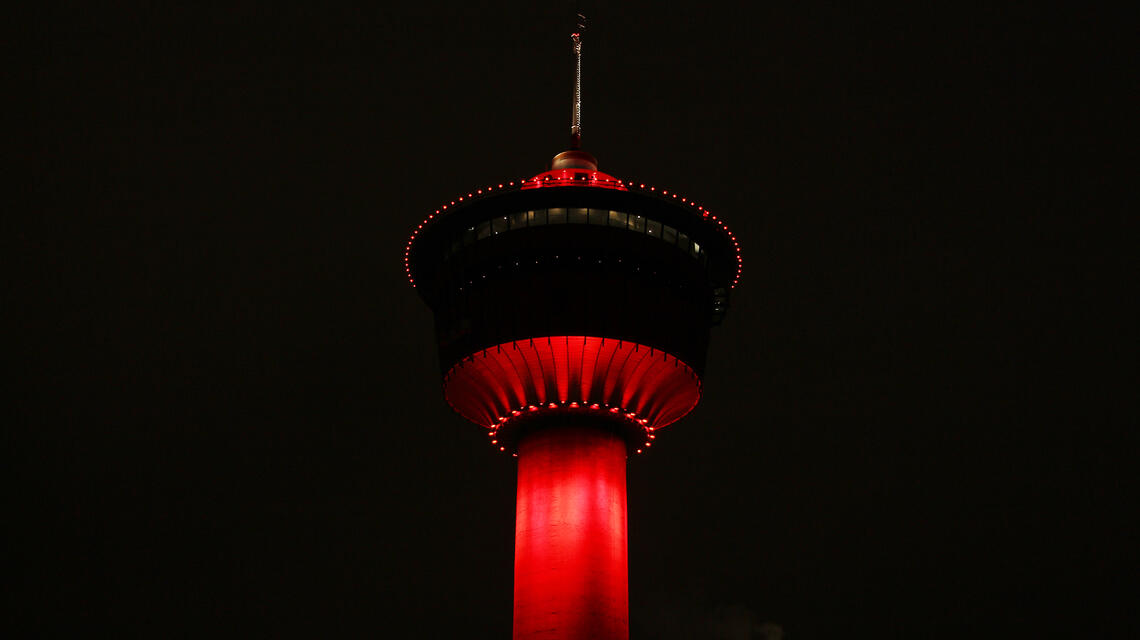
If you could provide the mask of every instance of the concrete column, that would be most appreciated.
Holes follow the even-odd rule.
[[[519,445],[514,588],[514,640],[628,640],[628,554],[627,550],[626,447],[622,439],[613,433],[589,427],[557,426],[527,434]]]

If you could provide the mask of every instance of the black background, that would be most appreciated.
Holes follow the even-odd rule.
[[[6,235],[17,402],[8,439],[15,477],[10,595],[21,611],[15,622],[48,634],[80,629],[143,637],[509,637],[511,613],[514,465],[442,402],[429,312],[403,277],[403,246],[412,227],[441,204],[480,186],[535,175],[567,143],[574,6],[329,8],[316,4],[241,4],[219,9],[42,5],[24,20],[30,47],[19,52],[32,102],[13,145],[34,176],[16,192],[32,196]],[[725,325],[714,330],[702,404],[628,467],[632,638],[718,638],[768,620],[792,638],[1016,636],[1031,630],[1096,636],[1129,617],[1111,601],[1136,561],[1115,453],[1127,448],[1111,429],[1134,419],[1134,339],[1131,328],[1093,298],[1099,267],[1119,274],[1132,259],[1095,247],[1087,224],[1117,163],[1097,128],[1116,105],[1101,86],[1134,73],[1120,16],[1056,13],[1025,5],[983,9],[657,7],[585,5],[584,144],[608,173],[682,192],[725,218],[744,246],[744,273]],[[1100,374],[1127,366],[1126,385]]]

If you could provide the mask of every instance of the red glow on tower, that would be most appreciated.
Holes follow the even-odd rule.
[[[524,440],[520,446],[517,489],[514,588],[514,639],[539,638],[621,640],[628,638],[628,577],[626,495],[626,443],[618,436],[595,428],[566,426],[539,431]]]
[[[547,336],[511,342],[481,350],[453,366],[444,377],[445,396],[453,408],[470,421],[496,429],[508,427],[523,408],[532,406],[544,411],[575,408],[576,403],[586,404],[594,410],[603,407],[615,413],[630,413],[630,419],[645,419],[648,427],[659,428],[680,419],[699,403],[701,382],[691,368],[674,356],[648,346],[621,340],[582,336]]]
[[[556,168],[538,175],[528,180],[524,181],[521,188],[525,190],[547,187],[572,186],[586,186],[627,191],[628,189],[620,179],[596,170],[584,169]]]
[[[599,172],[596,158],[581,149],[580,73],[576,78],[570,149],[554,157],[548,170],[530,178],[475,189],[437,209],[412,230],[403,255],[406,277],[434,312],[445,399],[458,414],[485,429],[492,448],[518,458],[514,590],[514,636],[516,640],[628,639],[628,564],[625,467],[628,456],[650,451],[658,430],[683,418],[699,403],[710,328],[722,320],[741,271],[740,245],[723,222],[687,197]],[[580,30],[572,39],[580,72]]]

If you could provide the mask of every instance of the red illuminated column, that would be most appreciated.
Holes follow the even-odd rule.
[[[519,445],[514,590],[514,638],[554,640],[628,640],[628,573],[626,491],[626,449],[624,441],[615,434],[588,427],[553,427],[528,434]]]

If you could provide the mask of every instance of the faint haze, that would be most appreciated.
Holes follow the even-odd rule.
[[[709,619],[709,624],[712,638],[716,640],[783,640],[783,630],[781,626],[773,623],[760,620],[750,609],[741,605],[721,605],[714,609]]]
[[[633,620],[634,630],[632,637],[660,640],[690,640],[707,638],[713,640],[784,640],[784,630],[781,625],[764,620],[747,607],[739,604],[723,604],[707,609],[680,602],[658,602],[656,609]]]

